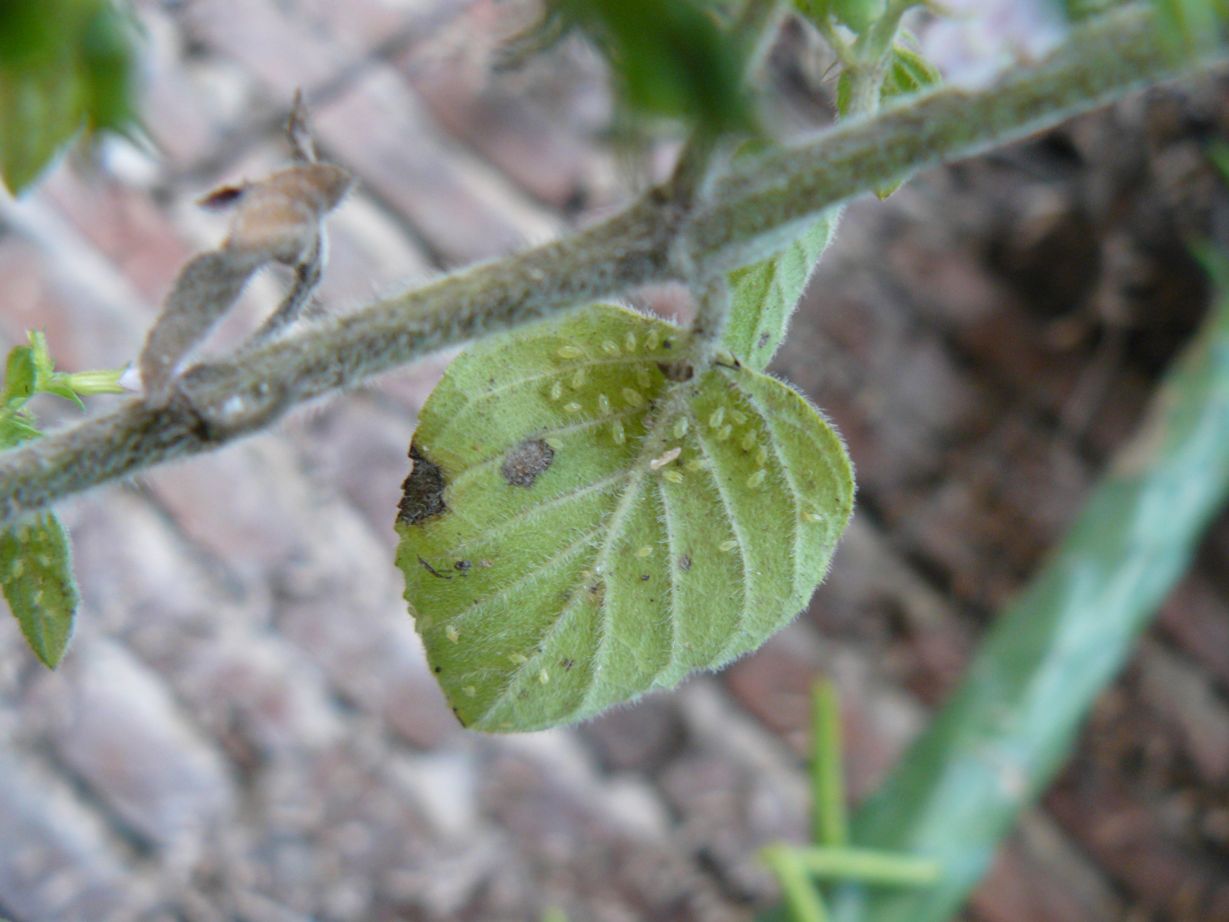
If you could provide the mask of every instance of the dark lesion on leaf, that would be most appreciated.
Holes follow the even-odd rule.
[[[556,451],[541,438],[531,438],[523,441],[512,448],[505,457],[500,469],[504,479],[510,486],[532,487],[538,477],[552,465]]]
[[[444,501],[445,481],[441,468],[429,460],[420,452],[415,444],[411,444],[409,454],[412,464],[411,472],[403,484],[403,496],[399,504],[397,522],[414,525],[444,514],[448,511]]]

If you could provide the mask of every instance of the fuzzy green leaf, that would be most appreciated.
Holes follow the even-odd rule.
[[[803,609],[823,574],[851,511],[853,484],[849,461],[838,436],[811,405],[783,383],[742,366],[718,366],[696,375],[687,359],[688,333],[671,324],[614,306],[595,306],[557,322],[539,325],[480,344],[456,359],[422,410],[397,526],[407,597],[434,671],[459,719],[468,727],[494,731],[528,731],[581,719],[655,688],[671,688],[695,669],[714,668],[756,647]]]
[[[0,585],[10,608],[33,652],[48,668],[55,668],[63,658],[73,633],[79,598],[72,572],[69,540],[63,525],[53,513],[44,514],[0,533]]]
[[[805,232],[775,257],[730,273],[731,314],[722,344],[746,366],[758,371],[766,368],[783,340],[791,317],[803,293],[812,271],[833,237],[840,213],[834,211],[821,217]]]

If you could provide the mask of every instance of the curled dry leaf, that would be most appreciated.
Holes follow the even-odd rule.
[[[282,169],[259,181],[216,189],[201,201],[207,208],[234,208],[228,236],[219,249],[196,256],[182,269],[144,346],[139,362],[147,399],[152,402],[165,401],[177,366],[236,300],[252,275],[270,261],[294,267],[317,254],[323,218],[338,205],[353,185],[352,174],[338,166],[321,163],[305,163]]]

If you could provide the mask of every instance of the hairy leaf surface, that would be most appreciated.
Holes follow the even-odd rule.
[[[52,513],[45,513],[0,533],[0,585],[10,608],[32,650],[47,667],[56,668],[71,641],[79,598],[72,572],[68,536],[59,519]]]
[[[783,341],[791,317],[799,302],[811,274],[830,242],[839,218],[839,208],[819,217],[813,225],[774,257],[730,272],[731,315],[723,340],[725,346],[746,365],[755,370],[765,370]]]
[[[756,647],[803,609],[823,574],[851,511],[853,484],[850,463],[837,434],[808,402],[784,384],[736,363],[697,374],[688,361],[688,333],[671,324],[608,305],[481,343],[456,360],[426,403],[411,448],[413,464],[397,522],[406,593],[432,667],[458,717],[466,726],[493,731],[524,731],[579,720],[652,689],[672,687],[694,670],[718,666]]]

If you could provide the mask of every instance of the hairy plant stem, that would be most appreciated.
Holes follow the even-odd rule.
[[[189,369],[168,405],[154,408],[133,400],[110,414],[45,437],[0,458],[0,525],[69,495],[172,459],[207,450],[270,425],[297,404],[358,383],[447,346],[528,322],[644,284],[679,277],[675,266],[689,264],[703,277],[768,256],[804,223],[828,208],[922,168],[972,154],[1024,136],[1145,85],[1224,60],[1224,45],[1201,58],[1179,61],[1166,53],[1149,10],[1133,7],[1088,21],[1047,59],[1015,69],[984,90],[941,89],[819,134],[811,141],[734,163],[702,204],[679,203],[663,188],[653,190],[607,221],[544,246],[474,267],[276,341],[252,347],[231,358]],[[687,257],[673,262],[668,255],[676,249]]]

